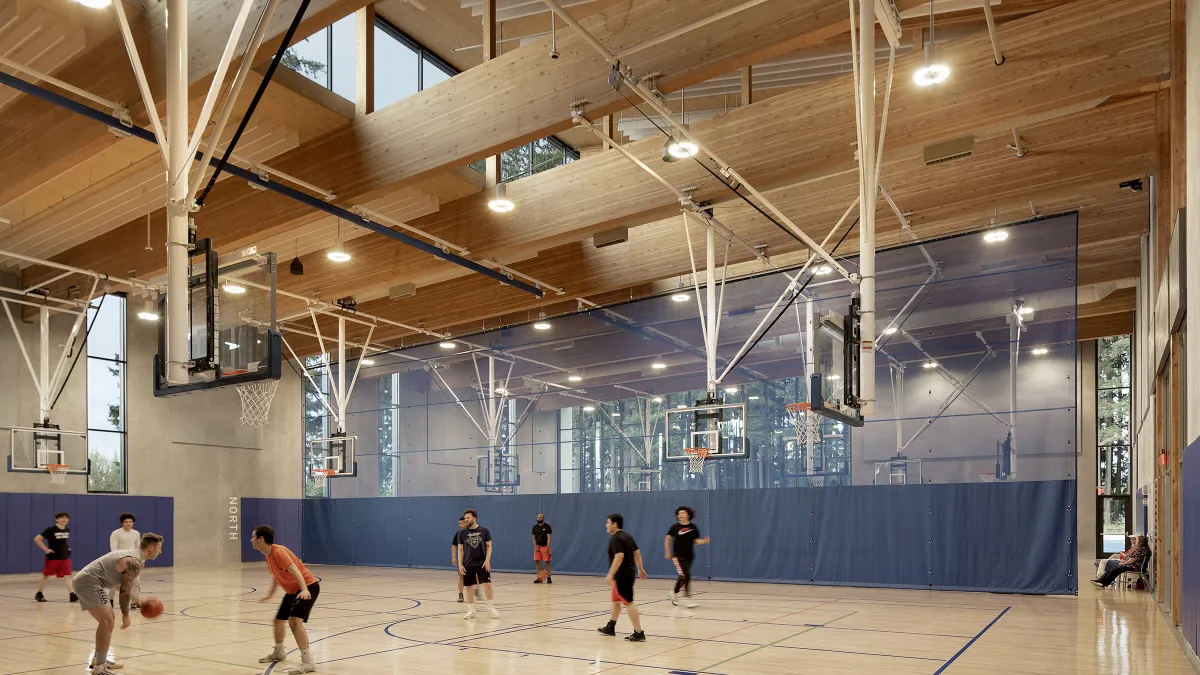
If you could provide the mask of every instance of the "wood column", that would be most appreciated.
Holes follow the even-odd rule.
[[[601,128],[604,134],[610,137],[615,142],[619,142],[617,135],[617,123],[615,115],[605,115],[601,121]],[[613,149],[605,144],[604,150],[611,150]]]
[[[752,66],[748,65],[742,68],[741,73],[741,82],[740,105],[745,106],[750,105],[753,101],[753,93],[752,89],[753,83],[752,70]]]
[[[356,86],[356,117],[362,117],[375,111],[374,81],[375,63],[375,9],[373,3],[358,10],[355,14],[356,32],[356,60],[355,64]]]
[[[483,0],[482,7],[482,62],[486,63],[498,55],[496,12],[496,0]],[[485,175],[488,188],[496,185],[500,179],[499,156],[492,156],[485,159]]]

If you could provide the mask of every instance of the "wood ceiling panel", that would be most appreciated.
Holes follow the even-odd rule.
[[[1076,330],[1077,340],[1090,340],[1114,336],[1129,334],[1133,332],[1134,322],[1134,311],[1082,318],[1078,321]]]

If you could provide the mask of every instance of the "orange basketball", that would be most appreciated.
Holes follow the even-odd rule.
[[[538,577],[541,581],[545,581],[547,577],[547,574],[545,569],[540,569],[538,572]]]
[[[140,600],[140,611],[142,616],[146,618],[151,619],[158,617],[163,611],[163,603],[151,595]]]

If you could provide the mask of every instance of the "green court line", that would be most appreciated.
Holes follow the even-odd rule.
[[[820,625],[807,627],[803,630],[775,641],[755,648],[705,667],[695,672],[707,672],[718,666],[730,661],[740,658],[800,635],[848,617],[859,612],[855,611],[828,621]]]

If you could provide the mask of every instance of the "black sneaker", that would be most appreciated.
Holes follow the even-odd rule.
[[[548,584],[552,584],[552,577],[548,576],[546,580],[547,585]]]
[[[69,602],[74,603],[78,602],[78,597],[76,593],[72,592],[71,592],[69,596]]]
[[[533,583],[538,584],[543,583],[543,581],[540,577],[536,577]]]
[[[457,602],[462,603],[464,602],[464,597],[463,593],[459,593]]]
[[[625,638],[626,641],[635,642],[642,642],[646,641],[646,637],[643,631],[636,631],[630,635]]]
[[[34,596],[35,601],[43,603],[47,601],[42,592],[38,591]]]
[[[596,630],[601,633],[605,635],[613,636],[616,634],[615,627],[615,623],[611,622]]]

